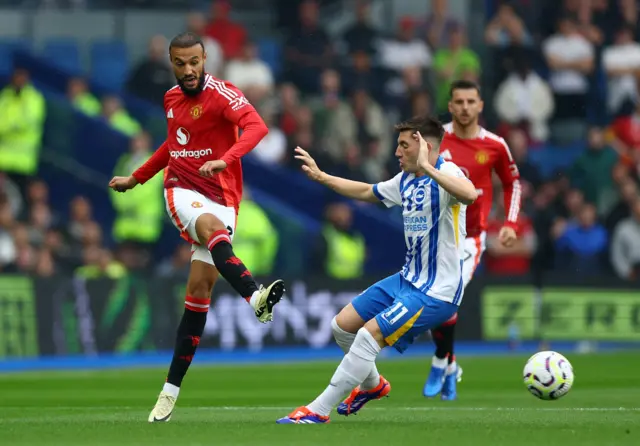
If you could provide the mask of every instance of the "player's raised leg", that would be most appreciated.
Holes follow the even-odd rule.
[[[262,322],[272,321],[274,306],[280,301],[285,290],[283,280],[277,280],[267,287],[258,286],[252,275],[241,260],[234,254],[231,242],[231,238],[228,227],[217,217],[210,213],[204,213],[197,218],[195,225],[195,231],[201,244],[207,247],[218,271],[237,292],[250,303],[255,312],[257,318]]]
[[[205,326],[211,299],[210,298],[218,273],[214,265],[198,260],[193,260],[187,285],[185,301],[185,309],[178,328],[174,352],[166,381],[155,405],[149,416],[148,422],[167,422],[171,418],[180,389],[183,380],[193,359]]]

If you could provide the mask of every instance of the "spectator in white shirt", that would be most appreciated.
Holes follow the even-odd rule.
[[[583,118],[586,113],[587,96],[589,89],[589,76],[594,70],[594,49],[591,43],[580,34],[574,20],[566,17],[559,20],[558,27],[558,32],[543,42],[543,53],[551,71],[550,84],[555,97],[556,110],[555,119],[562,119]]]
[[[530,66],[529,60],[524,57],[515,59],[515,68],[500,85],[494,98],[496,111],[501,120],[511,125],[526,124],[530,138],[536,141],[546,141],[549,133],[547,122],[554,110],[554,104],[553,95],[549,86]]]
[[[266,164],[279,164],[285,161],[287,153],[287,140],[286,136],[282,130],[278,128],[275,122],[275,111],[271,109],[262,109],[261,114],[265,123],[269,127],[269,132],[260,142],[251,153],[258,159]]]
[[[626,101],[634,102],[638,96],[637,81],[640,77],[640,43],[634,41],[634,30],[630,25],[625,25],[617,31],[614,44],[603,51],[603,66],[606,72],[608,79],[607,103],[608,111],[612,114],[616,114]]]
[[[385,67],[400,72],[407,68],[418,67],[425,69],[430,68],[432,61],[432,56],[427,44],[422,40],[415,37],[415,24],[411,18],[403,18],[399,24],[399,29],[397,37],[393,39],[385,39],[380,42],[380,52],[381,64]]]
[[[250,102],[257,103],[273,92],[274,86],[274,80],[273,75],[268,65],[258,57],[258,53],[257,46],[252,42],[247,42],[243,49],[242,58],[231,60],[227,65],[225,75],[225,79],[229,81],[245,93]]]

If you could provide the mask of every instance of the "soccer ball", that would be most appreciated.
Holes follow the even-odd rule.
[[[573,385],[574,377],[573,368],[567,359],[562,355],[556,352],[550,351],[543,351],[536,354],[529,358],[524,368],[523,375],[525,385],[530,392],[539,399],[546,400],[556,400],[567,394]]]

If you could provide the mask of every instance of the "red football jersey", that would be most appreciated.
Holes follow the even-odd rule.
[[[475,237],[487,230],[487,219],[491,209],[493,197],[492,176],[492,170],[496,171],[503,185],[506,220],[505,224],[517,230],[517,224],[521,201],[521,186],[519,180],[519,172],[506,143],[503,139],[481,127],[477,137],[472,139],[459,139],[453,131],[453,122],[444,126],[445,132],[440,151],[442,157],[458,165],[465,174],[474,184],[478,192],[478,199],[467,208],[466,217],[467,237]]]
[[[213,201],[225,206],[238,208],[242,197],[243,178],[240,158],[254,148],[268,132],[266,125],[254,108],[246,99],[240,90],[231,84],[206,74],[203,92],[194,96],[185,95],[178,85],[165,94],[164,105],[167,121],[167,139],[151,158],[132,175],[142,184],[166,166],[164,188],[179,187],[199,192]],[[204,163],[213,160],[223,160],[228,165],[223,171],[209,178],[199,175],[199,169]],[[238,128],[243,129],[242,137],[238,138]]]

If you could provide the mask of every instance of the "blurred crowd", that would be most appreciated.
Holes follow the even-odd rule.
[[[640,278],[640,103],[638,96],[640,77],[639,9],[636,0],[566,0],[533,2],[529,0],[496,1],[494,14],[487,18],[483,44],[470,45],[467,25],[449,15],[447,0],[431,0],[432,9],[422,17],[402,17],[391,35],[371,25],[369,2],[356,1],[355,19],[336,40],[320,24],[318,4],[312,0],[300,1],[296,20],[279,30],[285,37],[278,68],[259,58],[257,45],[250,39],[249,24],[233,22],[228,1],[215,0],[209,14],[191,13],[185,19],[187,28],[204,36],[207,55],[207,71],[241,88],[271,128],[269,134],[250,155],[264,163],[296,168],[289,153],[298,144],[311,152],[325,171],[369,183],[385,180],[397,172],[392,125],[401,117],[432,112],[447,120],[448,85],[460,77],[481,83],[486,107],[482,124],[506,139],[522,173],[524,198],[519,242],[508,250],[495,241],[504,214],[499,192],[490,221],[484,269],[490,274],[513,275],[552,270],[576,274],[615,274],[624,279]],[[60,265],[118,275],[136,265],[147,264],[138,253],[153,241],[121,245],[115,254],[106,248],[104,231],[92,220],[91,204],[79,196],[67,210],[52,210],[47,204],[48,186],[40,181],[13,181],[4,175],[0,207],[0,271],[29,271],[44,275],[54,274]],[[127,112],[117,97],[95,98],[80,77],[69,84],[68,98],[85,113],[103,117],[117,130],[133,138],[131,151],[142,160],[153,151],[142,127]],[[131,68],[126,90],[157,105],[175,81],[167,56],[167,38],[158,35],[150,41],[148,56]],[[325,226],[359,241],[359,235],[352,232],[349,206],[330,206]],[[554,158],[570,157],[576,146],[581,149],[573,164],[549,175],[534,155],[551,147]],[[188,266],[188,246],[161,264],[159,271],[179,270]],[[330,230],[320,233],[316,259],[321,268],[332,244]],[[0,118],[4,97],[0,92]],[[0,151],[3,135],[0,123]]]

